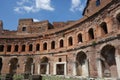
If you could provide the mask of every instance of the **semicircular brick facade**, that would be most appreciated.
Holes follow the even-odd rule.
[[[56,75],[78,76],[89,77],[116,77],[120,78],[120,41],[120,1],[118,0],[108,0],[110,1],[102,0],[88,0],[85,8],[83,14],[83,18],[80,19],[80,20],[64,22],[53,22],[53,24],[49,23],[49,21],[34,22],[33,19],[21,19],[19,20],[18,29],[17,31],[12,31],[4,30],[2,21],[0,21],[0,73],[3,74],[20,74],[25,73],[36,74],[41,75],[39,74]]]

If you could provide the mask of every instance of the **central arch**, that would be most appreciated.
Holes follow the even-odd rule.
[[[9,63],[10,67],[9,73],[12,74],[13,74],[17,73],[18,61],[18,59],[16,58],[12,58]]]
[[[25,66],[25,73],[32,74],[33,72],[33,67],[32,69],[33,63],[33,58],[27,58]]]
[[[103,47],[101,51],[101,55],[102,59],[101,58],[102,70],[102,76],[107,77],[117,77],[117,70],[115,56],[115,47],[111,45],[107,45]]]
[[[48,74],[49,72],[49,65],[48,61],[49,61],[47,57],[43,57],[41,60],[40,67],[40,73],[43,74]]]
[[[78,53],[76,57],[76,70],[77,76],[88,76],[88,69],[87,56],[83,51],[82,51],[78,52]]]

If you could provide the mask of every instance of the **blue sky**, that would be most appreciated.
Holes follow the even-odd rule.
[[[82,16],[82,12],[86,4],[86,0],[1,0],[0,3],[1,3],[0,6],[0,20],[2,20],[4,25],[3,24],[4,28],[4,29],[15,30],[17,30],[18,22],[19,19],[28,18],[33,18],[35,22],[36,21],[49,20],[49,22],[60,22],[64,21],[65,22],[71,20],[77,20],[81,18]]]

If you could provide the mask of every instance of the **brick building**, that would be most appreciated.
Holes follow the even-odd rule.
[[[115,77],[120,78],[120,24],[120,0],[88,0],[85,8],[83,12],[83,16],[80,20],[64,22],[53,22],[53,24],[49,23],[49,21],[34,22],[33,19],[20,19],[19,22],[17,31],[13,31],[5,30],[3,28],[3,23],[4,22],[0,21],[0,73],[3,74],[17,74],[28,73],[40,75],[40,74],[49,75],[62,75],[73,76],[94,77]]]

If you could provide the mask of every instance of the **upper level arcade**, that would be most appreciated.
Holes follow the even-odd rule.
[[[62,22],[55,22],[52,24],[47,21],[34,22],[33,19],[21,19],[19,20],[18,29],[17,31],[7,31],[2,28],[2,22],[1,20],[0,27],[0,32],[2,32],[0,36],[0,53],[2,54],[6,53],[4,54],[13,53],[11,54],[17,53],[21,54],[22,53],[40,54],[45,53],[52,53],[59,52],[82,47],[84,46],[91,45],[94,43],[92,42],[98,43],[101,41],[110,40],[108,39],[113,39],[118,36],[120,27],[119,25],[120,23],[120,18],[119,3],[116,2],[118,1],[111,0],[113,1],[98,0],[100,3],[96,5],[96,2],[97,0],[88,0],[87,6],[84,11],[84,16],[79,20],[74,21]],[[87,15],[86,11],[90,8],[90,5],[93,9],[92,4],[95,3],[93,4],[97,6],[93,6],[97,9],[97,13],[96,10],[91,16],[87,17],[85,15]],[[114,8],[113,5],[115,6],[117,7],[115,8]],[[112,5],[109,4],[114,4]],[[98,8],[99,6],[99,10]]]

